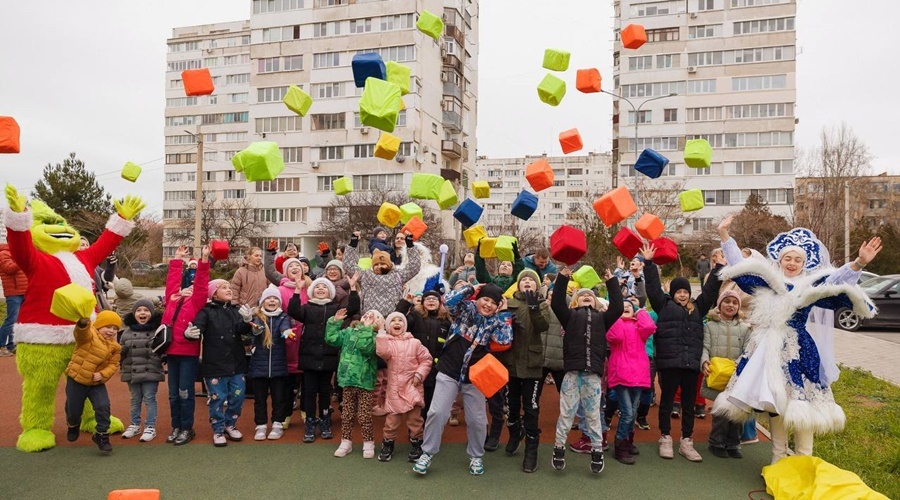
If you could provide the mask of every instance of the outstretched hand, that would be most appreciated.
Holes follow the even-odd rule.
[[[347,316],[347,309],[345,308],[341,308],[343,309],[339,309],[335,314],[333,318],[339,321],[343,321]]]
[[[867,242],[864,242],[860,247],[858,260],[860,265],[864,266],[871,262],[883,248],[881,238],[876,236]]]
[[[607,267],[604,272],[604,279],[607,280],[611,279],[613,276],[612,272]],[[621,257],[618,258],[621,259]]]
[[[729,233],[729,229],[733,221],[734,217],[733,215],[728,215],[718,224],[717,230],[720,236],[721,241],[723,242],[727,241],[730,237]]]
[[[653,257],[655,256],[656,248],[652,243],[646,243],[641,250],[642,255],[646,261],[652,261]]]
[[[10,184],[6,184],[6,197],[10,208],[13,212],[20,213],[25,212],[27,200],[24,195],[20,194],[14,186]]]
[[[357,271],[349,278],[348,282],[351,290],[355,289],[357,283],[360,277],[360,273],[361,272]]]
[[[567,278],[571,278],[572,274],[572,269],[567,266],[558,272]]]
[[[188,248],[184,245],[180,245],[176,250],[173,259],[176,260],[184,260],[188,253]]]
[[[616,258],[616,265],[617,269],[624,269],[625,265],[625,261],[621,255],[617,255]]]
[[[131,195],[127,195],[122,201],[114,200],[114,205],[118,214],[124,219],[130,221],[135,219],[146,206],[145,202],[139,197]]]

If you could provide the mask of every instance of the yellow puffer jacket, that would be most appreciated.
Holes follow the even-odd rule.
[[[106,383],[119,369],[120,361],[121,346],[114,340],[106,341],[94,327],[90,324],[84,328],[75,327],[74,333],[76,348],[66,370],[66,375],[72,378],[77,382],[84,385],[92,386]],[[96,371],[102,374],[102,381],[93,381],[93,375]]]

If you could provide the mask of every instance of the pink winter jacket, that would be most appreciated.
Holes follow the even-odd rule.
[[[302,372],[299,369],[299,344],[303,329],[303,323],[291,319],[292,329],[296,335],[294,339],[286,338],[286,357],[288,372],[290,374],[298,374]],[[279,287],[279,291],[282,299],[282,310],[286,310],[291,298],[294,294],[295,288],[287,286],[284,284],[291,281],[286,278],[283,278]],[[300,297],[301,304],[306,304],[308,300],[307,294],[301,292]]]
[[[650,388],[650,367],[649,358],[645,349],[646,340],[655,332],[657,328],[651,317],[645,310],[641,309],[634,318],[619,318],[609,329],[606,334],[611,353],[608,365],[608,387],[612,388],[616,386]]]
[[[193,295],[187,299],[181,297],[174,301],[170,300],[171,295],[179,293],[182,276],[183,261],[179,259],[173,259],[169,263],[166,285],[165,300],[166,305],[162,320],[163,324],[171,325],[174,314],[179,302],[186,301],[180,310],[172,331],[172,343],[165,353],[169,355],[190,356],[200,357],[201,344],[200,340],[190,340],[184,337],[184,332],[189,324],[194,320],[198,312],[206,305],[207,301],[210,272],[210,262],[199,262],[193,287]]]
[[[388,414],[401,414],[409,412],[415,407],[424,407],[424,390],[421,383],[417,388],[414,384],[414,375],[418,374],[424,383],[432,367],[432,358],[429,352],[420,341],[407,332],[395,338],[382,330],[376,337],[376,354],[387,362],[387,393],[384,408]]]

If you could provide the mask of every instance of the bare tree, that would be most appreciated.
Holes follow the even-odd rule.
[[[255,205],[248,198],[219,200],[205,197],[200,204],[202,212],[201,229],[201,241],[205,243],[214,240],[226,240],[232,249],[240,248],[265,239],[271,223],[261,219]],[[194,237],[194,218],[185,219],[179,219],[170,231],[170,235],[174,241],[188,245],[192,244]],[[185,203],[184,208],[192,213],[195,209],[196,204]]]

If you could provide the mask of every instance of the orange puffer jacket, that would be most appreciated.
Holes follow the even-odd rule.
[[[119,370],[121,347],[115,340],[105,340],[98,331],[90,324],[84,328],[75,327],[74,334],[76,345],[73,355],[66,369],[66,375],[73,378],[78,383],[90,386],[104,384]],[[96,371],[102,375],[101,381],[93,381],[93,375]]]
[[[27,277],[12,258],[9,248],[9,244],[0,244],[0,281],[2,281],[3,292],[5,297],[17,296],[21,296],[25,295],[28,283]]]

